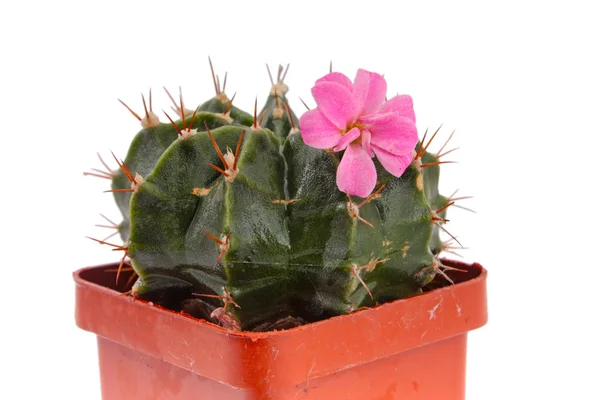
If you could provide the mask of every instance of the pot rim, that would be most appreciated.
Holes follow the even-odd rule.
[[[480,327],[487,322],[486,270],[478,263],[470,264],[444,260],[444,264],[467,270],[461,282],[413,296],[285,330],[265,332],[233,332],[209,322],[178,313],[126,295],[114,289],[98,283],[98,277],[114,276],[103,271],[116,266],[112,264],[80,269],[73,274],[76,284],[76,322],[79,327],[118,343],[179,366],[203,376],[240,388],[255,386],[257,376],[269,377],[270,371],[285,371],[290,362],[306,366],[303,373],[291,371],[278,379],[296,383],[306,380],[306,370],[310,370],[313,378],[330,374],[350,367],[393,355],[458,335]],[[453,280],[461,276],[453,274]]]

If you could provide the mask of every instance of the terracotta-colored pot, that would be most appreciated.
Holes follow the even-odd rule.
[[[79,327],[97,334],[103,400],[160,400],[164,399],[193,400],[290,400],[294,399],[347,400],[464,400],[467,332],[485,324],[487,320],[486,281],[487,271],[477,264],[470,265],[444,260],[445,264],[467,270],[451,274],[457,284],[432,290],[424,294],[287,330],[263,333],[236,332],[123,295],[125,287],[115,288],[113,274],[107,272],[113,265],[85,268],[74,273],[76,284],[76,322]]]

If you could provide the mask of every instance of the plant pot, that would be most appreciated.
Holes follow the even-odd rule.
[[[469,265],[445,260],[445,264],[468,271],[449,273],[456,284],[430,290],[423,294],[287,330],[262,333],[254,332],[233,332],[207,322],[165,309],[123,294],[128,288],[114,286],[114,265],[85,268],[73,273],[76,284],[76,322],[79,327],[97,334],[103,400],[201,399],[206,400],[302,399],[343,400],[359,399],[446,400],[464,400],[467,332],[485,324],[487,320],[486,281],[487,272],[478,264]]]

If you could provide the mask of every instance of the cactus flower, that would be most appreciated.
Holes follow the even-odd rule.
[[[337,171],[336,180],[339,189],[351,195],[366,197],[373,191],[377,180],[376,168],[372,159],[375,155],[383,167],[391,174],[397,177],[401,176],[412,160],[413,152],[418,140],[412,101],[409,95],[399,95],[385,101],[387,84],[380,74],[359,69],[353,83],[344,74],[333,72],[316,81],[312,93],[318,107],[303,114],[299,121],[303,140],[309,146],[321,149],[332,149],[337,152],[345,150]]]

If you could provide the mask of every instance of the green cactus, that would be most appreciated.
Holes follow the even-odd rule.
[[[336,173],[341,154],[312,148],[305,145],[286,97],[285,73],[281,67],[262,111],[253,117],[233,106],[215,78],[216,96],[198,107],[193,113],[184,109],[182,101],[174,106],[182,119],[168,124],[160,123],[150,108],[142,122],[143,128],[134,139],[120,171],[113,176],[112,187],[124,220],[119,228],[133,267],[138,276],[132,290],[133,296],[209,319],[230,329],[267,330],[310,322],[419,293],[443,267],[436,256],[444,249],[438,234],[450,200],[438,193],[439,161],[422,143],[417,146],[415,160],[400,178],[393,177],[377,162],[378,187],[366,200],[343,194],[336,185]]]
[[[195,113],[184,108],[182,97],[180,91],[180,104],[176,103],[167,90],[167,93],[174,104],[174,109],[181,117],[180,121],[168,123],[160,123],[157,116],[153,113],[150,92],[150,110],[146,110],[146,116],[141,120],[143,128],[133,139],[124,162],[130,171],[134,171],[142,177],[146,176],[152,172],[157,162],[166,149],[176,140],[182,130],[193,130],[201,131],[227,125],[236,125],[249,126],[253,121],[252,116],[233,106],[227,97],[218,89],[216,96],[199,107]],[[127,241],[129,237],[129,208],[131,197],[131,181],[121,168],[112,177],[112,189],[117,204],[123,216],[123,221],[119,226],[119,232],[123,240]]]

